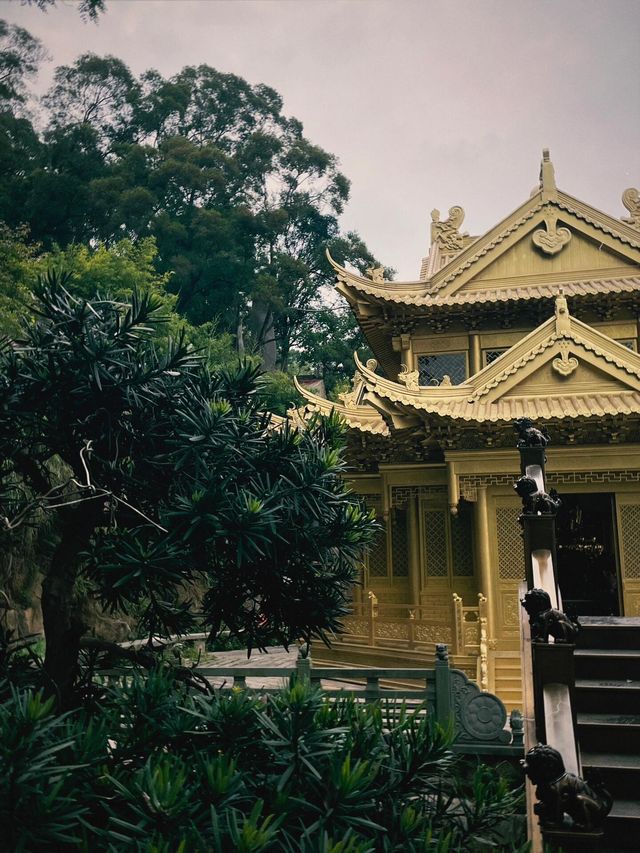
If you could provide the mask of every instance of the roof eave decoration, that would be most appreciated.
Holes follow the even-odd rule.
[[[558,285],[569,282],[547,282],[531,289],[530,295],[507,287],[495,293],[490,286],[472,293],[458,293],[480,260],[506,242],[509,246],[523,226],[531,231],[532,242],[542,252],[550,256],[558,254],[572,240],[572,230],[557,223],[563,212],[574,217],[573,230],[580,223],[592,240],[599,232],[606,236],[611,246],[637,264],[640,245],[640,192],[632,187],[624,191],[622,199],[631,216],[615,219],[557,188],[548,149],[544,149],[541,166],[540,185],[525,202],[487,233],[469,243],[458,231],[465,213],[459,205],[450,209],[448,219],[441,223],[438,211],[432,211],[432,246],[439,247],[442,241],[452,241],[450,259],[427,280],[392,282],[384,280],[382,268],[370,268],[368,278],[342,267],[327,253],[329,261],[336,272],[339,290],[359,312],[361,317],[371,315],[372,307],[381,302],[427,308],[490,301],[506,301],[510,299],[539,299],[557,295]],[[622,291],[640,291],[640,277],[632,276],[614,279],[606,278],[572,282],[576,286],[570,295],[579,296],[606,292],[610,284]]]
[[[361,383],[350,392],[345,392],[341,403],[330,401],[313,393],[300,384],[296,376],[294,379],[294,386],[307,402],[302,412],[297,408],[288,413],[289,417],[298,422],[302,422],[315,412],[327,415],[334,411],[343,417],[349,427],[360,431],[378,435],[386,436],[390,435],[389,427],[379,412],[369,405],[360,403],[364,390]]]
[[[500,401],[519,383],[549,361],[560,383],[570,382],[581,361],[607,374],[619,384],[619,390],[613,395],[577,390],[573,393],[570,385],[559,384],[552,405],[545,401],[543,416],[561,418],[574,415],[625,414],[640,413],[640,355],[569,315],[566,298],[561,294],[556,300],[555,315],[474,376],[457,386],[416,387],[411,383],[393,381],[377,375],[371,365],[363,365],[355,353],[356,364],[366,390],[364,398],[390,418],[394,406],[405,420],[412,411],[424,417],[431,415],[476,422],[506,420],[513,417],[512,410]],[[519,415],[541,416],[532,410],[540,404],[525,395],[519,403]]]

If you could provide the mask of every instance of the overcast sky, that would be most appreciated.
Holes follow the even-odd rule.
[[[352,182],[351,200],[341,221],[344,228],[357,230],[380,260],[398,270],[397,279],[415,279],[427,245],[431,209],[462,205],[467,215],[462,229],[480,235],[527,198],[537,180],[542,147],[550,147],[559,187],[617,217],[626,214],[619,197],[626,186],[640,187],[640,0],[163,0],[107,0],[107,12],[96,25],[82,22],[70,0],[45,14],[14,0],[0,0],[0,16],[26,28],[42,40],[54,59],[41,73],[38,86],[46,89],[55,65],[71,63],[81,52],[112,54],[124,60],[136,74],[152,66],[168,77],[185,65],[205,63],[276,89],[284,97],[285,113],[302,120],[308,138],[339,157],[343,171]]]

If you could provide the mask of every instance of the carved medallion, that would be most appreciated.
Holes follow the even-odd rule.
[[[544,252],[550,255],[554,255],[560,252],[571,239],[572,235],[569,229],[564,227],[557,228],[557,214],[553,211],[549,209],[545,212],[544,220],[545,218],[546,231],[542,229],[538,229],[533,233],[532,238],[533,243]]]
[[[564,343],[560,345],[560,356],[555,358],[552,363],[552,368],[559,374],[564,377],[570,376],[578,367],[578,360],[574,357],[569,357],[569,349],[568,344]]]

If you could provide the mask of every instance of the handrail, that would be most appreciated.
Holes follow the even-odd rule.
[[[561,611],[562,604],[557,567],[555,517],[560,503],[555,493],[547,494],[545,475],[545,448],[549,438],[528,420],[523,419],[515,424],[519,435],[521,477],[514,487],[523,500],[523,511],[519,519],[523,529],[526,582],[526,592],[520,600],[529,618],[520,613],[523,664],[523,687],[525,715],[525,737],[527,784],[527,811],[529,838],[534,852],[542,850],[542,843],[580,853],[599,850],[602,834],[601,829],[565,828],[564,815],[570,807],[571,791],[584,788],[585,782],[578,778],[581,772],[579,750],[576,733],[573,696],[575,681],[573,651],[577,629]],[[534,815],[540,815],[540,826],[536,825]]]
[[[249,679],[275,679],[280,685],[259,684],[253,688],[263,693],[272,693],[280,689],[283,681],[293,674],[313,685],[322,686],[322,682],[340,682],[340,687],[327,685],[322,688],[331,700],[350,695],[361,701],[370,702],[382,699],[398,699],[425,705],[425,711],[433,714],[437,722],[446,727],[453,724],[456,734],[455,752],[521,758],[523,749],[522,720],[519,712],[513,711],[507,724],[507,713],[501,700],[492,694],[484,692],[461,671],[450,667],[447,645],[437,645],[434,666],[427,668],[399,667],[346,667],[314,666],[310,658],[299,655],[295,663],[284,667],[254,666],[195,666],[194,674],[208,680],[224,679],[224,683],[215,685],[216,690],[246,689]],[[100,676],[108,680],[129,677],[125,669],[112,669],[100,672]],[[412,687],[405,682],[417,682]]]

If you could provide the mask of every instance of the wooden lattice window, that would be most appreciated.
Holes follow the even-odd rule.
[[[496,514],[499,578],[506,580],[520,580],[525,579],[524,553],[521,529],[518,519],[521,510],[517,507],[497,507]]]
[[[424,386],[439,385],[445,375],[449,376],[452,384],[456,385],[465,381],[467,377],[467,354],[463,352],[452,352],[428,355],[422,355],[418,357],[419,384]]]
[[[489,365],[506,352],[508,348],[494,348],[492,349],[487,349],[483,350],[483,366]]]
[[[472,516],[470,510],[460,510],[459,515],[450,517],[450,522],[452,553],[452,570],[454,576],[473,576],[474,571],[473,566]]]
[[[368,573],[370,577],[387,577],[387,540],[386,531],[384,528],[378,532],[368,553],[367,558]]]
[[[407,577],[409,565],[408,544],[408,531],[407,527],[408,519],[408,514],[406,509],[395,509],[392,528],[392,574],[396,577]]]
[[[631,579],[640,579],[640,504],[621,504],[619,508],[622,552],[623,551],[625,577]]]
[[[424,523],[425,539],[424,543],[425,553],[426,572],[429,577],[447,577],[448,573],[446,518],[446,511],[437,509],[425,509],[424,514]]]

